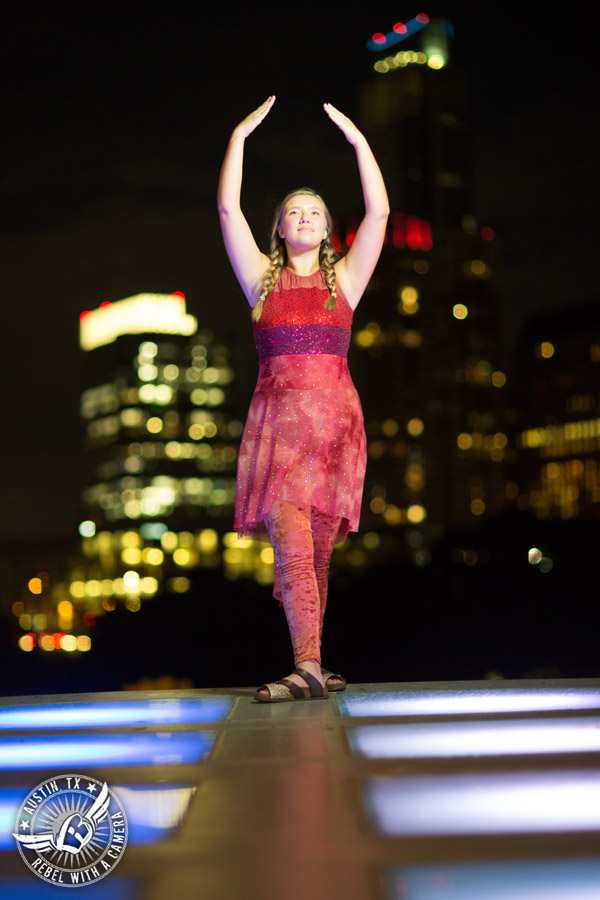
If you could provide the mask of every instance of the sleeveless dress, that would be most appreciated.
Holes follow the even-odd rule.
[[[264,535],[262,521],[275,498],[311,505],[329,515],[342,517],[337,540],[344,540],[349,530],[357,532],[366,464],[366,442],[361,405],[347,367],[353,311],[338,289],[336,310],[325,310],[324,303],[329,296],[322,270],[308,276],[298,276],[284,268],[278,283],[266,299],[260,320],[254,324],[254,335],[259,357],[259,373],[239,451],[234,527],[240,535]],[[275,571],[276,595],[278,575]]]

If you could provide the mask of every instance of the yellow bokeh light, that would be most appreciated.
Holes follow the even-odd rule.
[[[120,543],[123,548],[135,548],[141,546],[141,538],[139,532],[132,530],[121,533],[120,539]]]
[[[399,429],[399,426],[396,420],[392,419],[386,419],[382,424],[382,430],[383,434],[387,437],[392,437],[396,435]]]
[[[410,419],[407,424],[406,429],[409,434],[414,437],[420,436],[424,431],[424,425],[423,421],[419,418],[414,417]]]
[[[426,509],[420,504],[413,504],[408,507],[406,515],[407,515],[407,520],[412,524],[418,524],[424,521],[426,517]]]
[[[139,584],[140,580],[139,575],[136,571],[130,570],[125,572],[123,576],[123,583],[126,591],[137,591],[139,588]]]
[[[422,335],[420,331],[408,329],[400,332],[398,336],[400,342],[405,346],[409,348],[417,348],[422,342]]]
[[[497,370],[492,373],[491,381],[493,386],[498,388],[503,387],[506,383],[506,375],[501,371]]]
[[[147,576],[140,580],[140,588],[142,592],[146,595],[151,596],[155,594],[158,590],[158,581],[155,577]]]
[[[197,541],[197,545],[202,552],[207,553],[215,552],[218,548],[219,543],[218,534],[214,529],[207,528],[202,530],[198,536]]]
[[[457,438],[457,444],[458,448],[462,450],[466,450],[471,449],[473,442],[472,436],[467,433],[460,433]]]
[[[374,336],[366,330],[362,330],[356,333],[355,341],[358,345],[362,347],[367,347],[371,346],[374,342]]]
[[[58,603],[57,609],[58,615],[63,618],[67,619],[72,618],[73,614],[73,606],[71,602],[67,600],[64,600]]]
[[[196,423],[190,426],[188,430],[188,436],[193,440],[201,440],[205,434],[205,430],[202,424]]]
[[[74,635],[70,634],[63,634],[60,639],[60,648],[65,651],[70,652],[77,650],[77,639]]]
[[[485,502],[478,498],[471,501],[471,513],[477,516],[481,515],[485,512],[486,506]]]
[[[91,648],[91,638],[86,635],[81,635],[77,637],[77,649],[82,652],[88,652]]]
[[[146,548],[142,554],[142,558],[144,562],[150,565],[156,566],[161,565],[164,559],[164,555],[163,551],[158,548]]]
[[[487,266],[482,260],[478,259],[473,259],[470,264],[470,271],[476,276],[480,277],[486,274],[487,270]]]
[[[136,565],[140,563],[142,559],[142,553],[139,549],[135,548],[125,548],[121,554],[121,558],[124,563],[128,565]]]
[[[260,553],[260,559],[262,563],[268,564],[272,564],[274,561],[274,554],[272,548],[267,547],[262,549]]]
[[[18,645],[20,649],[26,652],[31,652],[35,647],[33,635],[27,634],[20,637],[18,641]]]
[[[551,358],[555,352],[555,347],[551,342],[545,341],[540,344],[540,354],[542,358],[547,359]]]
[[[37,595],[42,594],[42,582],[39,577],[35,577],[30,579],[28,583],[28,587],[31,593]]]
[[[185,566],[190,564],[192,556],[189,550],[184,548],[179,548],[173,552],[173,561],[178,565]]]
[[[461,320],[465,319],[468,315],[468,308],[463,304],[455,304],[453,307],[453,315],[456,319]]]
[[[52,635],[47,634],[43,634],[39,636],[38,643],[41,648],[45,651],[50,652],[55,649],[54,640]]]
[[[146,427],[149,432],[153,434],[157,434],[161,432],[163,428],[163,420],[159,417],[152,417],[146,422]]]
[[[170,590],[176,593],[185,593],[191,588],[191,583],[189,579],[181,576],[179,577],[171,578],[167,585]]]
[[[172,552],[176,548],[178,544],[178,540],[177,535],[173,532],[167,531],[160,537],[161,544],[164,550],[168,552]]]

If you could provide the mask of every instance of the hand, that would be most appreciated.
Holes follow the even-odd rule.
[[[271,95],[264,103],[252,112],[241,122],[234,128],[234,133],[238,134],[244,138],[248,137],[261,123],[270,111],[275,101],[275,95]]]
[[[324,103],[323,108],[326,113],[334,124],[340,129],[350,144],[355,146],[363,136],[359,130],[350,119],[329,103]]]

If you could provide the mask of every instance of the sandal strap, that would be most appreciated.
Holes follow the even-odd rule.
[[[323,697],[327,695],[326,688],[320,684],[316,677],[306,670],[300,667],[296,667],[293,672],[302,677],[306,682],[309,688],[311,698],[312,697]]]
[[[296,700],[305,698],[305,694],[303,689],[297,684],[289,679],[285,678],[275,683],[285,686],[291,693]]]

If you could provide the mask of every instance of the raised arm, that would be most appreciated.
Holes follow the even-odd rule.
[[[389,203],[381,172],[366,139],[350,119],[330,104],[325,102],[324,109],[331,120],[342,132],[355,151],[361,180],[365,207],[365,215],[357,231],[353,242],[347,254],[336,265],[336,277],[343,293],[352,308],[356,307],[372,275],[382,248],[389,211]]]
[[[251,306],[255,305],[259,295],[262,278],[269,265],[269,259],[258,247],[240,205],[242,180],[244,141],[256,129],[268,114],[275,100],[275,96],[271,96],[261,105],[236,126],[231,136],[222,166],[220,175],[217,200],[222,232],[226,250],[236,276]]]

